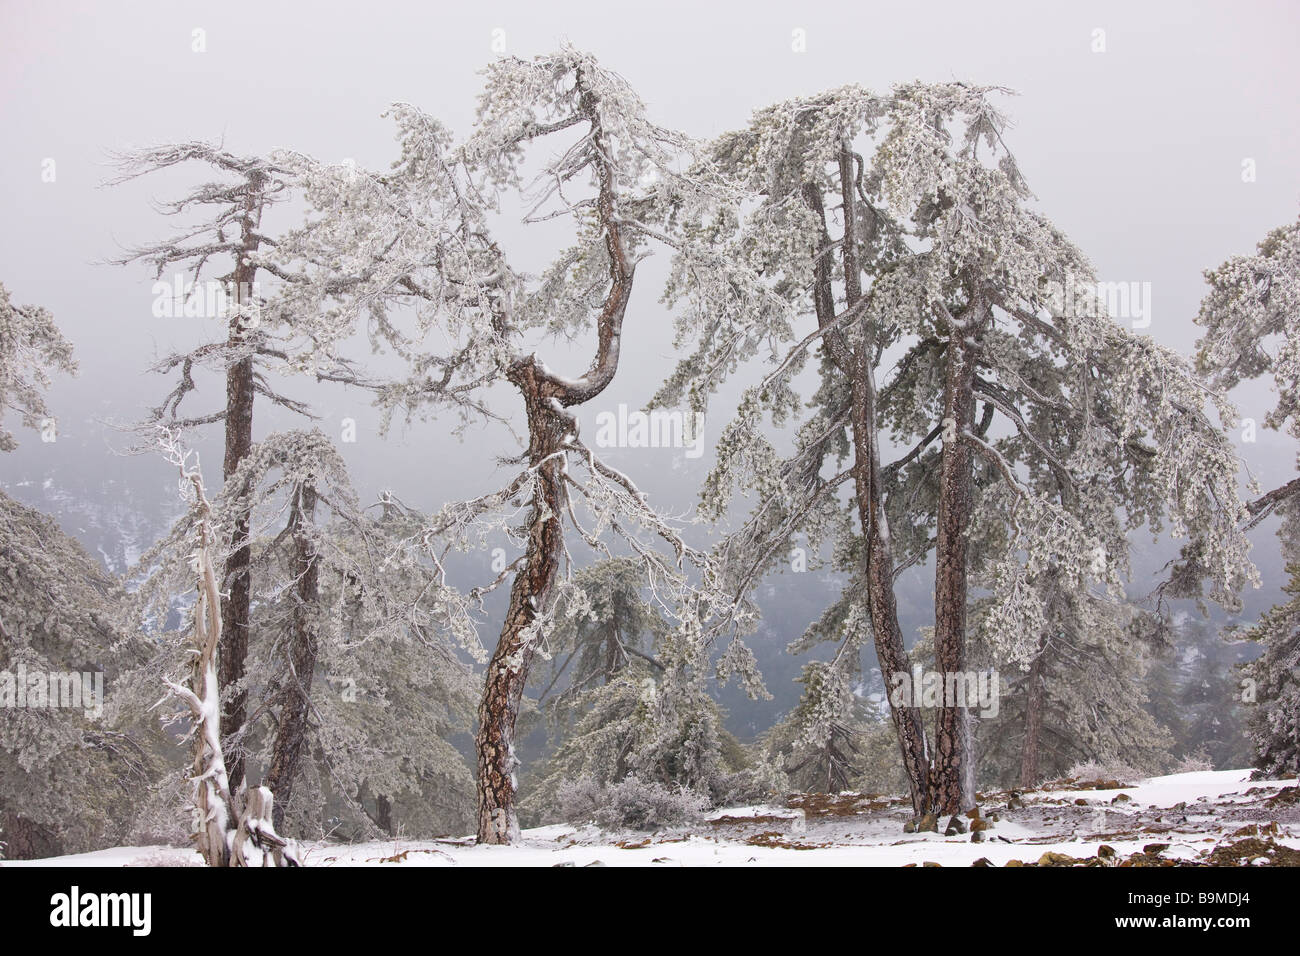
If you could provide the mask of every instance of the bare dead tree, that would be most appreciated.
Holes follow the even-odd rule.
[[[191,771],[196,828],[194,836],[198,850],[210,867],[258,865],[297,866],[296,856],[275,833],[270,819],[273,801],[269,789],[262,787],[250,793],[241,812],[234,803],[223,751],[218,667],[221,626],[221,600],[213,557],[217,536],[212,507],[207,497],[200,471],[170,432],[163,430],[159,438],[169,459],[178,467],[194,513],[196,536],[193,564],[196,577],[196,599],[193,612],[193,657],[191,675],[186,685],[168,681],[167,688],[187,705],[192,720],[193,756]]]

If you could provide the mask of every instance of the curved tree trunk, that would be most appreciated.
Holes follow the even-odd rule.
[[[487,670],[485,688],[478,714],[479,726],[476,738],[478,803],[477,839],[480,843],[508,844],[518,839],[519,831],[515,802],[517,785],[514,729],[534,650],[535,637],[527,629],[547,606],[559,566],[563,545],[560,518],[563,502],[561,444],[572,423],[551,404],[535,364],[530,359],[511,370],[511,378],[520,389],[526,402],[530,436],[529,462],[536,476],[524,564],[515,576],[503,629]]]
[[[513,362],[505,377],[520,391],[525,403],[529,432],[528,460],[535,479],[525,558],[512,583],[510,602],[498,644],[488,666],[476,740],[479,803],[477,836],[480,843],[505,844],[517,839],[514,727],[534,652],[535,637],[528,630],[548,607],[564,547],[561,516],[566,497],[564,481],[566,435],[577,432],[576,422],[564,409],[587,402],[601,394],[614,378],[619,363],[623,322],[633,286],[634,266],[628,256],[616,204],[616,176],[600,113],[600,102],[579,68],[576,72],[580,114],[589,122],[593,169],[599,188],[595,211],[603,232],[609,261],[610,286],[596,322],[597,348],[591,366],[580,380],[568,380],[553,375],[531,355]],[[498,333],[507,336],[509,324],[500,303],[494,308]]]

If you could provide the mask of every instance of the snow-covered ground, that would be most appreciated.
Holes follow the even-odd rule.
[[[1120,788],[1096,789],[1079,780],[1069,789],[995,792],[981,795],[982,819],[991,824],[975,843],[971,832],[945,836],[946,818],[939,833],[904,833],[910,810],[900,798],[875,795],[793,795],[785,804],[718,810],[696,824],[649,833],[608,833],[591,826],[550,826],[525,831],[519,845],[507,847],[474,846],[471,840],[412,841],[399,839],[348,845],[309,842],[299,849],[308,866],[898,866],[936,864],[946,866],[1034,864],[1051,852],[1088,865],[1161,865],[1204,862],[1234,865],[1300,865],[1300,790],[1294,780],[1249,781],[1250,771],[1212,771],[1158,777]],[[168,847],[121,847],[97,852],[33,861],[5,861],[2,866],[177,866],[202,864],[193,850]]]

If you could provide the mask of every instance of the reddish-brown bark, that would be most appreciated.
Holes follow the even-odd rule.
[[[476,738],[478,789],[478,842],[503,845],[517,839],[515,724],[535,649],[528,629],[549,605],[563,548],[562,516],[565,499],[563,462],[565,436],[576,432],[575,420],[563,409],[581,404],[599,395],[611,383],[618,368],[623,321],[632,288],[634,270],[626,252],[616,208],[615,178],[600,117],[600,104],[578,70],[579,111],[589,124],[593,150],[592,165],[599,189],[596,208],[608,252],[610,287],[596,321],[597,345],[592,364],[582,379],[572,381],[552,375],[531,355],[515,362],[506,376],[523,397],[529,430],[528,462],[536,477],[524,561],[512,583],[509,606],[498,642],[487,669]]]

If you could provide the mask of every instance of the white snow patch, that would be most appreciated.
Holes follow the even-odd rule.
[[[889,811],[843,816],[805,816],[804,810],[766,804],[716,809],[692,828],[654,833],[606,833],[593,826],[552,825],[523,831],[519,843],[508,847],[475,845],[470,837],[454,840],[384,840],[358,844],[300,843],[300,855],[305,866],[847,866],[905,866],[932,862],[947,866],[968,866],[980,857],[999,867],[1014,858],[1030,864],[1049,851],[1080,857],[1094,856],[1103,841],[1125,857],[1156,841],[1169,844],[1165,858],[1190,859],[1200,856],[1241,826],[1240,821],[1217,817],[1213,809],[1252,801],[1244,792],[1252,788],[1274,790],[1295,784],[1294,780],[1250,781],[1250,770],[1189,773],[1152,778],[1120,790],[1069,790],[1024,793],[1026,808],[1034,811],[1028,823],[1004,814],[982,843],[972,843],[968,834],[948,838],[940,833],[903,834],[901,827],[907,813],[897,805]],[[182,866],[202,863],[192,849],[170,847],[122,847],[37,861],[1,861],[0,866]],[[1167,808],[1187,803],[1186,830],[1122,839],[1113,835],[1140,807]],[[1031,822],[1041,816],[1034,805],[1071,809],[1078,798],[1096,805],[1096,818],[1112,836],[1091,825],[1092,813],[1084,812],[1064,829],[1048,830]],[[1275,841],[1300,850],[1300,826],[1282,825]],[[1191,825],[1207,819],[1220,819],[1221,826],[1206,832]],[[1121,792],[1131,800],[1113,805],[1108,802]]]

